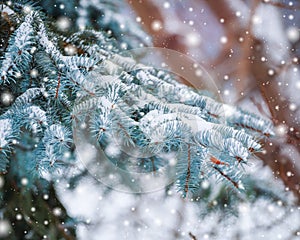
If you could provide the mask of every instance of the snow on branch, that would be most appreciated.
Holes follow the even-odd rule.
[[[216,175],[235,188],[242,189],[241,178],[243,171],[242,164],[246,164],[252,153],[261,149],[260,139],[263,135],[268,136],[273,134],[272,125],[269,121],[261,117],[222,103],[203,95],[194,89],[179,83],[175,77],[165,71],[141,64],[131,57],[121,55],[122,48],[102,31],[81,31],[67,38],[49,30],[44,19],[39,11],[33,10],[26,14],[17,32],[11,39],[20,42],[12,45],[25,50],[29,57],[24,58],[21,69],[31,69],[32,64],[36,66],[36,74],[27,78],[32,86],[21,84],[13,74],[4,84],[21,86],[26,91],[21,91],[15,101],[2,116],[3,119],[10,119],[15,128],[30,132],[39,142],[34,144],[33,154],[38,157],[31,160],[32,168],[42,172],[64,162],[65,157],[64,153],[69,150],[72,140],[71,123],[76,128],[84,125],[91,142],[104,149],[115,143],[117,152],[121,152],[122,148],[130,149],[126,156],[118,155],[124,165],[127,161],[143,171],[160,172],[168,163],[166,155],[176,155],[176,177],[178,189],[186,196],[197,188],[203,179]],[[59,43],[60,39],[81,49],[85,53],[65,57]],[[8,49],[2,68],[8,73],[8,66],[13,64],[17,55]],[[7,127],[2,129],[1,140],[3,147],[7,146],[9,132]],[[106,15],[108,21],[114,25],[115,20]],[[28,51],[27,46],[35,47],[36,51]],[[81,8],[85,8],[86,1],[81,1]],[[21,73],[28,77],[29,71]],[[22,133],[17,136],[22,138]],[[133,153],[138,155],[128,156]]]

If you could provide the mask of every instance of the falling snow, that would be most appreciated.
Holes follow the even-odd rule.
[[[208,239],[222,240],[241,239],[298,239],[300,235],[300,208],[297,202],[299,185],[293,185],[300,175],[299,152],[299,129],[300,79],[299,62],[300,18],[297,1],[280,1],[262,0],[253,5],[250,1],[229,0],[224,6],[221,1],[216,4],[199,2],[149,0],[157,11],[153,14],[143,1],[131,9],[126,0],[120,8],[118,1],[82,0],[75,4],[71,1],[49,5],[49,12],[55,12],[52,28],[69,36],[73,30],[105,29],[106,33],[90,45],[103,41],[104,36],[114,40],[110,43],[85,52],[87,45],[79,47],[63,38],[53,44],[52,35],[47,36],[46,26],[35,29],[39,37],[29,44],[22,44],[31,37],[26,35],[10,56],[4,54],[7,64],[1,65],[0,92],[0,106],[9,109],[26,85],[16,95],[14,87],[30,78],[30,88],[42,83],[43,92],[30,103],[34,111],[27,115],[33,119],[38,118],[37,113],[44,113],[42,129],[35,121],[30,122],[30,128],[18,129],[38,136],[28,143],[17,137],[7,138],[7,132],[11,133],[11,123],[0,118],[0,157],[7,156],[6,147],[16,147],[28,154],[29,149],[39,149],[47,124],[59,120],[46,117],[46,113],[53,111],[54,103],[50,101],[52,95],[56,93],[66,102],[54,102],[68,109],[69,85],[60,85],[73,75],[64,76],[58,80],[57,76],[71,58],[83,53],[84,57],[96,52],[95,61],[103,62],[104,49],[113,52],[117,46],[121,52],[136,47],[151,47],[150,38],[155,46],[167,46],[175,50],[182,51],[197,63],[189,67],[182,64],[181,60],[164,56],[156,60],[162,68],[170,70],[175,62],[183,72],[191,72],[199,87],[195,91],[270,119],[274,125],[274,135],[270,138],[263,121],[257,123],[261,127],[254,135],[264,147],[256,152],[254,144],[248,148],[256,154],[245,168],[245,182],[237,182],[238,188],[233,191],[228,188],[233,180],[227,177],[231,170],[223,171],[222,175],[228,183],[223,184],[218,177],[207,178],[204,173],[225,168],[228,160],[232,166],[239,166],[241,160],[238,156],[230,155],[230,159],[222,159],[222,153],[212,151],[202,164],[203,168],[195,177],[200,180],[197,190],[184,200],[172,184],[176,182],[173,176],[156,191],[132,194],[130,188],[151,183],[155,175],[161,176],[172,175],[172,170],[178,165],[178,153],[163,156],[171,170],[154,169],[151,176],[141,179],[128,173],[125,161],[118,161],[122,155],[133,155],[139,150],[118,147],[120,139],[116,138],[99,154],[88,140],[82,148],[84,161],[72,165],[68,171],[45,174],[45,179],[54,181],[53,186],[62,205],[56,204],[50,208],[47,216],[35,222],[31,216],[38,216],[40,209],[38,205],[29,205],[26,213],[22,205],[13,206],[13,217],[8,220],[4,206],[0,212],[0,238],[8,239],[17,226],[26,222],[49,230],[55,218],[63,234],[68,234],[69,224],[75,224],[78,239],[98,240],[100,236],[106,239]],[[171,115],[161,115],[155,110],[145,109],[136,118],[142,118],[131,131],[143,131],[146,125],[152,125],[151,131],[143,134],[155,134],[150,143],[154,145],[166,140],[159,130],[159,122],[171,122]],[[220,117],[226,115],[225,121],[236,116],[234,107],[222,104],[212,107],[211,102],[199,103],[199,107],[184,106],[192,111],[201,110],[188,122],[204,116],[217,123]],[[27,69],[19,68],[28,56],[37,56],[42,52],[52,60],[56,57],[63,59],[52,72],[45,74],[42,68],[33,64]],[[155,79],[145,75],[143,79],[133,78],[137,94],[147,94],[160,88]],[[103,172],[104,180],[83,171],[90,162],[85,159],[100,158],[93,168],[102,166],[103,155],[112,157],[110,164]],[[249,115],[243,124],[232,124],[235,129],[231,134],[240,134],[236,129],[240,129],[243,134],[236,146],[238,152],[245,148],[241,142],[250,141],[247,134],[253,130]],[[31,187],[32,180],[29,176],[23,175],[12,183],[22,191]],[[143,39],[131,36],[137,34],[139,27],[127,34],[131,22],[154,35]],[[205,125],[200,120],[200,125],[191,127],[192,131],[215,131],[212,123]],[[73,156],[72,150],[65,150],[58,161],[66,165]],[[174,104],[196,101],[178,90],[178,98]],[[53,194],[41,192],[42,204],[53,204]],[[34,104],[42,99],[49,101],[49,109],[39,109]],[[8,184],[6,175],[0,175],[0,191],[6,190]],[[33,13],[34,7],[26,5],[19,11],[28,16]],[[134,101],[138,110],[146,99],[131,99],[128,94],[128,101]],[[213,139],[215,146],[226,146],[221,134],[219,138]],[[83,94],[78,92],[76,98],[89,96],[91,89],[84,88]],[[78,68],[76,73],[82,76],[81,80],[86,81],[85,69]],[[102,97],[103,109],[112,106],[112,102]],[[89,128],[89,122],[79,124],[78,128],[85,131]],[[64,207],[74,222],[61,221],[66,215]],[[39,238],[50,239],[50,231],[40,234]],[[1,12],[2,19],[7,24],[13,24],[5,19],[11,15]],[[190,79],[180,75],[182,82],[195,84]],[[31,26],[28,22],[22,25],[28,34]],[[10,78],[14,81],[13,88],[7,88]],[[62,135],[54,139],[64,142],[66,136]],[[123,104],[118,102],[114,107],[123,110]],[[41,41],[41,47],[33,46],[35,41]],[[29,240],[31,228],[24,232]],[[55,90],[47,87],[55,81]],[[171,98],[165,90],[165,102]],[[162,104],[157,99],[153,98],[153,104]],[[139,88],[141,84],[146,84],[146,90]],[[14,3],[8,0],[6,9]],[[209,74],[209,84],[203,84]],[[202,150],[208,147],[204,144],[198,147]],[[19,34],[13,27],[9,31]],[[41,1],[41,5],[45,4],[51,1]],[[109,168],[118,169],[118,174]],[[78,180],[76,174],[84,176]],[[184,159],[191,159],[188,153]],[[93,18],[89,26],[89,16]],[[119,19],[115,14],[120,11]],[[138,161],[147,161],[142,157]],[[120,76],[113,76],[117,81]],[[130,74],[131,68],[125,74]],[[212,113],[206,107],[212,108]]]

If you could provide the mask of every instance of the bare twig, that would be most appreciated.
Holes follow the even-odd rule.
[[[190,232],[189,231],[189,236],[190,236],[192,240],[197,240],[196,236],[194,235]]]

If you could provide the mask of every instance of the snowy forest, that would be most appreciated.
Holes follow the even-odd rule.
[[[205,240],[255,240],[264,239],[300,240],[300,68],[300,2],[295,0],[38,0],[0,0],[0,239],[11,240],[78,240],[160,239]]]

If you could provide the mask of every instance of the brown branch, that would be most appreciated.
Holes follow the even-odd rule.
[[[239,186],[237,182],[236,182],[232,179],[226,174],[219,169],[218,167],[214,166],[213,167],[214,169],[218,171],[221,175],[233,184],[235,188],[239,188]]]
[[[75,79],[70,78],[70,79],[76,86],[80,86],[79,87],[90,95],[93,96],[95,96],[95,93],[92,92],[87,89],[74,80]]]
[[[154,174],[156,172],[155,163],[154,162],[154,158],[153,157],[149,158],[151,159],[152,167]]]
[[[284,3],[277,2],[271,1],[261,0],[262,3],[271,5],[276,7],[283,8],[287,9],[292,10],[300,9],[300,6],[296,6],[292,5],[292,6],[284,4]]]
[[[174,34],[169,32],[164,29],[165,20],[159,8],[150,0],[138,0],[140,1],[132,0],[128,0],[128,2],[138,15],[142,18],[141,23],[145,30],[152,36],[153,40],[153,44],[157,47],[172,49],[184,53],[186,52],[186,46],[182,43],[181,38],[179,34]],[[156,21],[161,23],[162,28],[153,28],[153,22]]]
[[[190,236],[192,240],[197,240],[197,237],[190,232],[189,231],[189,236]]]
[[[300,204],[300,174],[295,167],[294,160],[289,156],[284,155],[281,150],[281,144],[274,139],[269,139],[266,143],[264,148],[265,152],[258,153],[256,154],[259,158],[263,160],[265,164],[269,166],[272,170],[275,177],[281,179],[289,190],[293,192],[297,198],[297,203]],[[292,173],[289,177],[288,173]]]
[[[235,84],[239,92],[245,92],[245,90],[249,89],[249,85],[251,85],[254,83],[247,77],[251,75],[252,54],[251,54],[254,42],[252,35],[253,22],[252,20],[256,10],[259,5],[260,0],[254,0],[252,6],[250,10],[250,15],[244,36],[243,37],[244,40],[241,44],[240,48],[241,52],[240,61],[241,62],[236,72],[237,80]],[[238,37],[237,35],[236,38]]]
[[[61,76],[59,72],[58,77],[58,81],[56,91],[55,99],[57,99],[59,94],[59,90],[61,83]]]
[[[289,109],[291,102],[287,99],[291,96],[286,96],[286,93],[284,92],[284,88],[281,88],[276,80],[276,76],[268,76],[268,70],[272,68],[268,63],[260,61],[261,57],[266,55],[263,51],[263,43],[257,39],[256,41],[254,49],[258,49],[253,51],[255,58],[252,65],[251,71],[253,75],[257,82],[257,85],[268,107],[275,125],[281,124],[285,124],[288,129],[293,128],[293,131],[288,131],[287,135],[291,139],[293,139],[295,147],[296,147],[300,153],[300,141],[299,136],[300,132],[299,125],[297,122],[297,117],[295,112]],[[279,109],[276,107],[279,106]]]
[[[224,25],[223,23],[225,34],[228,40],[226,44],[223,45],[223,48],[220,54],[212,64],[216,66],[220,65],[221,63],[228,62],[228,56],[232,49],[239,49],[241,53],[235,61],[237,63],[237,67],[236,71],[232,74],[236,76],[236,82],[234,83],[237,89],[237,92],[243,92],[247,91],[252,88],[253,82],[248,77],[250,72],[251,58],[251,49],[253,45],[253,40],[251,36],[251,30],[253,24],[251,16],[250,18],[245,29],[241,26],[239,20],[226,1],[220,0],[222,1],[206,0],[206,4],[208,5],[215,15],[217,19],[224,19]],[[255,0],[250,10],[250,16],[254,15],[255,11],[259,4],[259,0]]]
[[[189,183],[191,172],[191,154],[190,145],[188,145],[188,157],[187,161],[188,159],[187,173],[185,187],[185,192],[187,196],[189,188]]]
[[[283,89],[278,86],[278,81],[275,81],[279,74],[271,76],[268,74],[268,70],[273,68],[268,61],[261,61],[263,56],[268,56],[267,52],[264,52],[264,43],[253,36],[251,29],[252,24],[248,24],[247,28],[243,29],[236,20],[233,12],[229,8],[226,1],[219,0],[216,5],[215,1],[207,0],[207,3],[215,14],[217,18],[225,17],[229,18],[230,22],[234,22],[236,28],[233,28],[231,24],[225,24],[224,26],[229,35],[235,36],[237,38],[240,34],[235,30],[239,29],[243,32],[248,32],[247,39],[247,43],[240,46],[240,51],[244,52],[243,57],[251,56],[251,62],[241,58],[241,61],[247,61],[248,64],[238,71],[239,75],[246,79],[255,79],[256,88],[259,90],[265,101],[268,107],[275,125],[285,123],[288,129],[292,127],[295,131],[288,131],[287,136],[286,144],[292,143],[298,150],[300,153],[300,147],[299,134],[300,136],[299,125],[295,122],[296,117],[295,112],[291,111],[288,107],[290,103]],[[294,160],[289,157],[283,156],[280,150],[283,143],[282,141],[275,141],[275,139],[269,139],[265,147],[267,154],[257,154],[273,171],[275,173],[279,173],[278,175],[289,189],[300,199],[299,185],[300,173],[295,167]],[[287,172],[293,172],[294,176],[290,177],[285,176]],[[256,3],[252,9],[257,8],[258,1],[256,0]],[[246,66],[247,74],[241,74],[245,69]],[[279,111],[275,110],[277,105],[280,107]],[[232,60],[228,59],[225,61],[229,62]],[[244,51],[243,48],[249,48]],[[252,10],[253,15],[254,10]]]
[[[150,0],[128,0],[128,2],[132,8],[133,8],[137,15],[141,17],[141,23],[144,29],[151,35],[153,44],[156,47],[170,49],[174,50],[178,52],[186,54],[189,48],[184,44],[183,37],[179,34],[175,34],[166,30],[164,27],[166,21],[160,9]],[[196,84],[201,81],[194,81],[190,80],[193,79],[192,74],[189,74],[189,79],[186,79],[180,76],[181,68],[188,69],[188,66],[182,66],[186,63],[180,61],[176,58],[168,57],[162,54],[166,59],[169,68],[179,75],[180,81],[187,85],[191,86],[192,84]],[[161,28],[154,28],[153,25],[154,21],[161,23]]]

